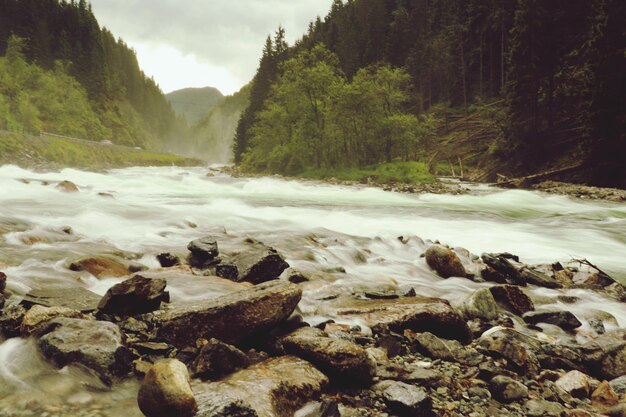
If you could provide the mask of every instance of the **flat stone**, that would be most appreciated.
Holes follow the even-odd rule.
[[[158,329],[157,337],[179,348],[187,346],[194,346],[197,339],[203,338],[207,339],[216,338],[227,343],[234,343],[264,331],[283,321],[291,315],[301,298],[303,292],[296,284],[274,281],[255,286],[244,290],[231,293],[215,299],[185,305],[173,306],[167,310],[160,310],[150,314],[147,320],[152,320]]]
[[[512,285],[503,285],[499,286],[496,286],[489,288],[496,302],[504,308],[520,316],[535,309],[532,301],[518,286]]]
[[[432,245],[425,251],[425,258],[428,265],[437,272],[438,275],[444,278],[455,277],[465,277],[467,274],[461,261],[457,254],[452,250],[441,245]]]
[[[576,317],[574,314],[569,311],[531,311],[526,313],[522,316],[525,322],[532,324],[546,323],[555,325],[565,330],[573,330],[583,325]]]
[[[130,370],[130,354],[124,345],[122,332],[117,325],[109,322],[67,318],[58,318],[49,322],[47,326],[39,334],[40,338],[37,343],[39,349],[45,357],[53,361],[59,368],[69,364],[80,364],[96,372],[106,384],[111,384],[114,377],[126,375]]]
[[[29,307],[36,304],[48,307],[65,307],[71,309],[80,311],[84,313],[95,311],[101,298],[101,296],[82,287],[70,287],[66,288],[55,288],[38,290],[34,290],[24,296],[22,303],[25,306]]]
[[[195,415],[197,408],[196,401],[189,382],[189,377],[187,369],[183,363],[175,359],[167,359],[157,363],[148,370],[139,389],[137,400],[140,409],[146,417],[191,417]]]
[[[161,302],[169,302],[169,293],[165,291],[166,281],[162,279],[155,279],[144,277],[140,275],[136,275],[133,277],[109,288],[98,304],[98,309],[103,313],[123,315],[134,315],[141,314],[160,309]]]
[[[530,284],[548,288],[562,288],[562,285],[554,278],[540,272],[531,269],[527,267],[522,267],[519,272],[523,280]]]
[[[266,360],[234,373],[220,381],[200,384],[194,387],[198,404],[198,416],[204,417],[239,416],[253,416],[250,410],[254,411],[258,417],[292,416],[294,412],[308,402],[317,398],[328,384],[328,378],[308,362],[293,356],[288,355]],[[227,414],[223,410],[229,406],[237,413]]]
[[[346,340],[328,337],[325,333],[316,329],[304,328],[296,331],[281,340],[281,344],[287,353],[300,357],[310,362],[325,373],[335,382],[352,385],[365,385],[370,383],[375,373],[375,365],[363,347]]]
[[[46,307],[39,305],[34,305],[25,314],[20,327],[21,336],[27,337],[35,333],[45,327],[49,321],[59,317],[87,319],[87,317],[79,311],[63,307]]]
[[[432,408],[432,401],[424,389],[401,382],[385,380],[378,383],[371,388],[374,391],[380,393],[384,401],[390,409],[395,415],[408,417],[419,416],[434,416]]]
[[[460,314],[450,306],[446,300],[436,298],[420,297],[404,297],[399,299],[385,300],[338,300],[332,314],[338,317],[338,321],[343,321],[347,318],[363,320],[375,333],[387,328],[401,334],[405,329],[410,329],[416,332],[430,332],[440,337],[459,340],[463,343],[471,342],[471,333],[466,323]]]
[[[69,269],[73,271],[86,271],[98,278],[109,277],[123,277],[139,271],[147,269],[145,266],[110,256],[88,256],[72,261],[69,266]]]

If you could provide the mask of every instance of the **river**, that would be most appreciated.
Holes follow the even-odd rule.
[[[269,178],[236,179],[219,173],[209,177],[205,168],[131,168],[98,173],[69,169],[52,173],[37,173],[9,165],[0,168],[0,231],[6,231],[0,243],[0,269],[8,275],[8,289],[19,295],[41,287],[81,285],[101,294],[118,280],[98,280],[86,274],[70,272],[66,267],[68,260],[93,253],[118,253],[133,257],[151,268],[159,267],[154,255],[162,251],[185,252],[186,243],[197,237],[214,234],[223,249],[235,251],[243,238],[251,237],[277,248],[292,266],[308,274],[322,276],[332,288],[363,286],[413,287],[420,294],[460,299],[479,284],[463,279],[442,280],[431,273],[420,256],[425,246],[421,239],[437,240],[454,247],[463,247],[478,255],[484,252],[511,252],[527,263],[567,262],[573,258],[586,258],[622,282],[626,282],[626,204],[581,200],[529,191],[494,189],[484,185],[472,185],[470,195],[414,195],[386,192],[376,188],[340,186]],[[91,377],[73,368],[58,371],[39,357],[31,340],[11,339],[0,344],[0,416],[38,415],[42,413],[103,416],[140,415],[134,404],[136,384],[133,380],[108,392]],[[623,305],[588,296],[576,309],[601,306],[615,315],[620,325],[626,327],[626,314]],[[321,320],[306,292],[301,310],[312,321]],[[77,193],[63,193],[53,185],[60,180],[73,181],[81,190]],[[177,298],[202,296],[174,286],[173,293]],[[71,226],[71,235],[59,230]]]

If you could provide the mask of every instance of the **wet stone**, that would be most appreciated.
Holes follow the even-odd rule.
[[[190,365],[190,369],[192,376],[205,380],[210,379],[217,379],[222,376],[227,375],[248,366],[249,360],[246,354],[235,347],[222,342],[216,339],[210,339],[201,349],[196,357]]]
[[[525,322],[532,324],[546,323],[555,325],[565,330],[573,330],[583,325],[570,311],[532,311],[526,313],[522,316]]]
[[[470,319],[477,318],[488,321],[497,319],[498,315],[498,307],[494,298],[490,290],[486,288],[482,288],[473,292],[463,304],[463,311],[465,316]]]
[[[188,261],[191,266],[195,268],[204,269],[216,264],[216,259],[219,253],[217,241],[212,237],[209,236],[191,241],[186,248],[191,252],[188,258]]]
[[[79,311],[63,307],[46,307],[39,305],[34,305],[28,310],[24,316],[20,327],[20,331],[23,336],[28,336],[35,333],[39,330],[46,326],[49,321],[59,317],[88,319],[88,318]]]
[[[176,266],[181,264],[180,258],[177,256],[173,254],[168,252],[163,252],[165,253],[160,253],[156,256],[157,260],[161,266],[165,268],[170,267]]]
[[[49,307],[64,307],[80,311],[84,313],[95,311],[102,297],[97,294],[82,287],[71,287],[65,288],[34,290],[24,296],[22,304],[27,307],[37,304]]]
[[[0,313],[0,329],[3,335],[7,337],[14,337],[20,335],[20,330],[21,324],[26,313],[26,309],[22,305],[16,304],[12,304],[4,307]]]
[[[101,312],[109,314],[130,315],[142,314],[159,309],[161,302],[169,302],[169,293],[165,291],[166,281],[162,279],[157,279],[147,278],[140,275],[135,276],[111,287],[102,298],[98,304],[98,308]]]
[[[109,277],[122,277],[147,269],[147,267],[137,263],[124,260],[111,256],[88,256],[72,261],[69,266],[69,269],[73,271],[86,271],[98,278]]]
[[[465,277],[466,273],[465,269],[457,254],[452,250],[441,245],[433,245],[427,249],[425,253],[425,258],[428,265],[437,272],[438,275],[444,278],[454,277]]]
[[[499,286],[491,287],[490,290],[495,300],[504,308],[520,316],[530,311],[534,311],[534,305],[532,301],[518,286],[510,285]]]
[[[276,279],[290,266],[275,249],[265,245],[258,243],[248,248],[226,263],[236,266],[237,274],[236,278],[224,277],[232,279],[239,282],[246,281],[256,284]],[[225,272],[220,268],[217,272],[218,276]],[[231,275],[233,270],[230,271]]]
[[[169,359],[158,362],[148,370],[140,387],[137,400],[140,409],[146,417],[191,417],[195,415],[197,408],[196,401],[189,382],[189,376],[185,365],[180,361],[173,359]]]

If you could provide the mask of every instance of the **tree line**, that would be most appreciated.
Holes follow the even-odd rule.
[[[424,146],[443,109],[463,110],[482,102],[500,102],[503,114],[503,142],[497,144],[501,161],[530,173],[553,161],[583,161],[582,179],[601,184],[614,184],[625,181],[623,158],[626,154],[626,35],[623,24],[626,20],[626,2],[617,0],[334,0],[327,16],[311,22],[308,33],[291,47],[285,45],[282,29],[266,42],[259,67],[251,86],[250,104],[239,122],[234,149],[236,161],[252,166],[255,159],[267,161],[273,150],[278,161],[293,140],[309,151],[300,158],[308,164],[333,166],[342,160],[340,149],[355,157],[340,164],[358,165],[391,158],[410,158],[412,151],[403,143]],[[396,85],[403,94],[393,111],[397,126],[387,117],[365,117],[371,128],[354,128],[355,116],[346,110],[351,106],[366,113],[376,106],[375,82],[365,83],[367,73],[371,81],[386,70],[404,80]],[[325,67],[329,91],[312,101],[303,79],[316,82],[312,72],[319,64]],[[316,119],[320,109],[328,110],[328,119]],[[294,108],[312,113],[296,117]],[[298,69],[297,61],[314,60]],[[257,169],[274,169],[258,162]],[[327,50],[320,55],[320,44]],[[352,122],[352,133],[346,131]]]
[[[31,71],[33,65],[50,75],[47,83],[57,80],[59,85],[68,80],[57,74],[68,75],[78,82],[78,87],[84,91],[89,102],[89,108],[97,115],[99,123],[89,121],[94,126],[84,133],[91,139],[110,139],[119,144],[146,146],[161,146],[174,140],[187,128],[185,122],[177,117],[156,83],[141,71],[134,51],[105,28],[100,27],[89,4],[84,0],[0,0],[0,55],[6,55],[13,41],[14,52],[16,39],[23,39],[19,52]],[[17,99],[11,91],[5,87],[0,92],[0,98],[6,102],[15,104]],[[77,133],[60,124],[49,128],[64,134]],[[37,103],[31,100],[31,105],[44,112],[48,111],[41,100]],[[35,126],[26,124],[21,128],[32,131]]]

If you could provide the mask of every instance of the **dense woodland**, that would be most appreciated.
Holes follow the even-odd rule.
[[[429,159],[433,145],[452,115],[489,119],[491,142],[487,152],[478,152],[518,176],[550,168],[575,165],[574,178],[599,184],[625,186],[626,118],[626,3],[620,0],[384,0],[335,0],[328,15],[311,23],[308,33],[292,47],[286,45],[282,28],[266,42],[258,70],[251,86],[250,103],[239,122],[234,149],[236,162],[251,170],[297,174],[308,169],[337,169],[369,165],[392,160]]]
[[[117,39],[106,29],[100,27],[88,3],[84,0],[70,2],[55,0],[0,0],[0,56],[5,56],[0,62],[0,129],[37,133],[41,130],[98,140],[108,139],[120,144],[139,146],[175,148],[176,142],[186,131],[185,121],[177,117],[156,83],[141,71],[134,52],[121,39]]]

